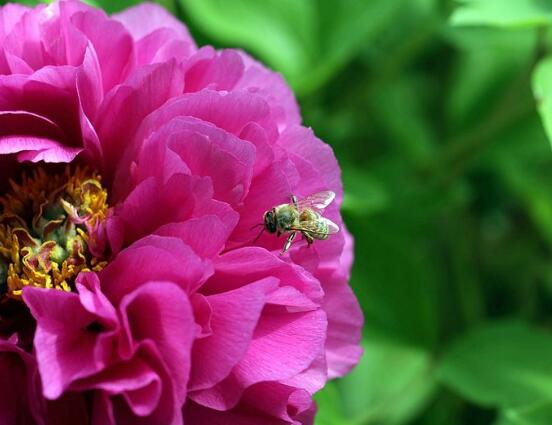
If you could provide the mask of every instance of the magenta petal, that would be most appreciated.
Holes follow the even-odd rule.
[[[192,343],[195,338],[195,324],[191,306],[186,293],[179,287],[173,283],[167,282],[149,282],[124,298],[121,304],[121,310],[126,313],[131,333],[135,341],[150,340],[154,342],[173,379],[177,402],[182,404],[185,400],[191,361],[191,349]]]
[[[166,181],[171,174],[180,173],[209,177],[212,181],[215,199],[233,204],[241,202],[249,188],[253,166],[255,159],[255,148],[252,144],[198,119],[190,117],[179,117],[173,119],[153,133],[143,144],[137,157],[134,176],[140,180],[153,175]],[[162,163],[166,166],[160,168],[158,164]]]
[[[96,120],[99,124],[98,131],[108,165],[114,170],[123,151],[131,141],[133,133],[147,115],[158,108],[171,97],[176,95],[182,91],[183,83],[183,76],[175,61],[170,61],[165,63],[145,66],[136,70],[124,84],[114,87],[112,91],[107,94]],[[124,115],[125,119],[121,119]]]
[[[64,137],[63,130],[57,124],[47,117],[27,111],[0,111],[0,136],[27,135],[32,135],[41,136],[46,139],[57,140]]]
[[[134,394],[132,400],[125,396],[126,400],[123,404],[120,398],[113,398],[114,410],[114,414],[116,418],[116,423],[138,425],[159,424],[178,425],[182,425],[182,404],[176,401],[171,374],[159,354],[154,342],[150,340],[141,342],[135,355],[141,359],[148,365],[150,369],[155,371],[159,379],[162,384],[160,396],[154,410],[147,416],[139,416],[132,410],[132,406],[137,406],[141,397],[146,397],[141,401],[143,402],[148,400],[147,394],[141,393]]]
[[[280,286],[291,286],[312,301],[319,303],[323,296],[323,292],[318,281],[311,275],[299,267],[285,262],[262,248],[250,247],[229,251],[215,261],[216,272],[202,288],[203,293],[218,293],[242,286],[242,282],[258,280],[268,276],[280,279]]]
[[[116,326],[118,321],[117,313],[111,303],[103,293],[101,293],[100,282],[96,273],[90,272],[81,272],[77,278],[76,287],[79,294],[81,304],[86,310],[101,319],[103,325],[112,326]]]
[[[247,352],[225,380],[211,388],[191,393],[190,397],[196,402],[208,407],[219,410],[226,410],[237,405],[244,390],[254,384],[266,381],[276,381],[291,378],[311,365],[323,348],[326,329],[326,315],[322,310],[309,312],[289,314],[264,312],[256,328]],[[322,379],[318,386],[322,385],[325,379]]]
[[[160,6],[149,3],[144,3],[126,10],[112,17],[123,24],[135,40],[135,54],[137,65],[143,65],[149,63],[165,62],[173,58],[179,61],[183,61],[194,53],[196,49],[195,43],[184,25]]]
[[[107,393],[102,391],[96,391],[94,395],[94,399],[92,420],[91,425],[116,425],[115,420],[113,413],[113,407],[111,402]]]
[[[45,397],[51,399],[58,398],[69,386],[74,380],[93,374],[98,370],[98,366],[94,360],[93,351],[95,343],[95,335],[87,331],[86,327],[94,321],[94,316],[86,311],[81,305],[77,294],[30,287],[26,287],[23,292],[23,298],[30,309],[33,316],[37,321],[37,328],[34,340],[37,360],[43,383]]]
[[[0,139],[0,154],[7,154],[16,153],[24,151],[38,151],[56,148],[62,149],[64,146],[54,140],[31,136],[2,136]]]
[[[175,237],[181,239],[194,250],[194,252],[202,258],[213,258],[223,250],[224,244],[230,233],[229,229],[218,216],[212,215],[208,215],[190,219],[184,222],[167,224],[160,227],[156,230],[155,234],[160,236]],[[208,233],[205,229],[209,229]]]
[[[302,371],[311,364],[322,347],[325,340],[326,322],[326,315],[322,310],[302,313],[284,314],[279,313],[271,314],[264,313],[255,331],[253,339],[246,355],[234,371],[241,381],[247,386],[257,382],[285,379]]]
[[[149,34],[159,29],[171,29],[182,41],[194,46],[196,46],[186,27],[177,19],[160,6],[152,3],[145,3],[129,8],[113,16],[114,19],[121,22],[134,39],[140,39]]]
[[[161,28],[156,30],[140,39],[136,42],[135,46],[136,66],[143,66],[152,63],[161,63],[173,59],[179,62],[185,61],[195,50],[195,46],[177,36],[173,30],[165,28]]]
[[[236,214],[228,205],[212,199],[212,187],[209,177],[205,178],[180,174],[175,174],[164,183],[152,177],[140,182],[122,203],[115,210],[116,224],[112,229],[118,236],[123,238],[123,242],[127,245],[147,235],[155,232],[164,225],[183,222],[187,220],[205,215],[217,215],[229,232],[234,226],[237,219]]]
[[[239,54],[232,50],[223,50],[220,52],[213,52],[212,56],[198,61],[194,64],[186,71],[185,80],[185,92],[194,92],[206,88],[219,91],[228,91],[232,89],[241,78],[244,70],[244,64]],[[193,56],[189,61],[194,61]]]
[[[39,391],[40,379],[38,375],[35,362],[32,356],[10,342],[4,341],[0,341],[0,386],[5,389],[0,400],[0,416],[2,419],[2,424],[9,425],[30,425],[34,424],[45,425],[45,416],[43,400]]]
[[[46,425],[53,424],[68,425],[89,423],[90,419],[90,416],[85,398],[83,394],[76,392],[65,392],[60,398],[51,401],[47,401],[47,419],[45,422]],[[104,425],[109,425],[108,423]]]
[[[146,282],[160,280],[174,282],[184,289],[186,293],[191,293],[201,285],[212,272],[211,262],[200,259],[182,240],[170,237],[150,236],[141,240],[120,253],[99,275],[102,282],[102,290],[114,305],[118,305],[122,298]]]
[[[251,93],[233,92],[224,95],[218,92],[205,89],[200,92],[188,93],[171,100],[149,116],[140,127],[137,138],[141,140],[147,137],[156,129],[178,116],[192,116],[211,123],[220,128],[238,136],[246,125],[252,122],[258,123],[266,132],[270,140],[274,140],[277,136],[277,130],[270,118],[270,110],[266,102],[259,96]]]
[[[171,121],[174,125],[169,130],[170,136],[161,131],[158,136],[165,137],[171,150],[179,156],[193,175],[208,176],[213,180],[214,198],[232,204],[241,202],[249,189],[255,156],[255,150],[253,145],[202,121],[190,117]]]
[[[102,74],[103,86],[105,93],[122,80],[132,53],[132,39],[123,26],[118,22],[108,19],[102,11],[91,8],[87,10],[79,13],[75,13],[71,18],[71,23],[84,34],[90,41],[97,55]]]
[[[301,119],[297,102],[293,93],[281,75],[277,73],[267,69],[244,52],[239,52],[245,65],[245,71],[241,79],[235,88],[237,90],[245,90],[254,92],[260,95],[267,101],[271,108],[273,117],[277,123],[279,131],[283,131],[286,128],[301,124]]]
[[[26,161],[37,162],[41,161],[53,163],[70,163],[83,150],[80,148],[73,148],[60,145],[55,147],[34,151],[24,151],[18,154],[17,157],[19,161]]]
[[[267,415],[280,419],[289,423],[296,423],[297,417],[309,411],[312,421],[313,413],[313,402],[311,394],[304,390],[288,386],[273,382],[264,382],[251,387],[244,393],[244,404],[251,406]],[[301,420],[301,424],[306,423]]]
[[[295,164],[297,168],[302,175],[301,182],[301,192],[296,191],[294,194],[301,196],[306,196],[321,190],[326,190],[331,189],[337,194],[335,204],[340,204],[342,195],[342,187],[340,175],[340,169],[334,154],[332,148],[315,137],[311,129],[295,126],[287,129],[278,140],[278,144],[282,146],[289,154],[291,159]]]
[[[188,403],[185,407],[185,417],[187,425],[201,425],[205,423],[212,425],[282,425],[286,424],[303,425],[312,425],[316,408],[309,393],[300,389],[272,382],[268,382],[255,385],[247,389],[240,404],[231,410],[220,411],[207,408],[195,403]]]
[[[328,378],[336,378],[349,372],[358,362],[362,354],[362,349],[359,345],[363,326],[363,315],[357,299],[348,283],[352,252],[352,237],[345,232],[345,245],[339,269],[333,271],[325,270],[320,271],[318,278],[323,282],[325,293],[323,306],[328,315],[328,334],[326,344],[326,354],[328,366]]]
[[[84,389],[93,388],[101,390],[111,395],[123,395],[131,408],[138,416],[146,416],[152,413],[156,408],[161,397],[162,387],[161,379],[156,372],[149,364],[138,356],[134,356],[132,359],[124,362],[117,363],[110,367],[102,370],[100,373],[88,379],[77,382],[75,386],[78,389]]]
[[[29,12],[31,9],[28,7],[18,4],[8,3],[0,9],[0,41],[4,41],[5,36],[10,33],[11,33],[15,26],[20,21],[24,14]]]
[[[268,278],[231,291],[205,297],[212,310],[210,324],[212,335],[196,342],[193,349],[193,365],[190,386],[191,390],[203,389],[211,387],[228,375],[232,369],[245,353],[250,343],[262,309],[264,307],[266,293],[277,286],[277,279]]]

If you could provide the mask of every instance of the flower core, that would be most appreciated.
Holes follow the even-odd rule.
[[[20,298],[22,288],[28,285],[70,291],[74,289],[74,280],[81,271],[100,271],[105,265],[93,244],[94,235],[107,213],[107,191],[102,187],[100,175],[85,168],[76,168],[66,167],[65,171],[53,174],[39,168],[23,176],[20,183],[10,181],[11,191],[0,198],[0,293],[1,297]]]

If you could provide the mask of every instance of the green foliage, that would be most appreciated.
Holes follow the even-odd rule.
[[[548,332],[540,330],[518,322],[490,323],[464,335],[450,347],[441,361],[439,371],[440,380],[475,402],[491,406],[518,406],[549,398],[552,393],[552,335]]]
[[[504,412],[500,425],[548,425],[552,423],[552,403],[546,402],[519,409],[509,409]]]
[[[338,383],[342,407],[351,423],[356,424],[387,424],[391,425],[403,423],[415,416],[433,394],[436,384],[433,374],[431,357],[427,351],[373,336],[364,341],[363,346],[365,351],[361,362],[353,372]]]
[[[535,26],[544,25],[548,25],[552,23],[552,3],[540,0],[459,0],[462,4],[454,13],[452,17],[452,23],[460,25],[494,25],[508,27]]]
[[[285,74],[296,89],[302,92],[314,90],[336,72],[364,45],[369,42],[381,27],[390,23],[393,11],[399,6],[399,0],[376,0],[368,2],[356,0],[344,0],[337,2],[331,2],[319,0],[263,0],[180,0],[180,4],[200,29],[224,45],[231,46],[238,44],[244,46]]]
[[[319,406],[318,425],[552,425],[552,154],[548,140],[552,140],[552,34],[552,2],[543,0],[158,0],[185,21],[200,44],[244,48],[283,74],[297,92],[305,123],[314,128],[318,136],[332,145],[342,166],[345,191],[343,214],[355,238],[356,259],[351,282],[365,314],[364,357],[352,374],[327,386],[315,396]],[[134,4],[137,0],[89,0],[112,13]]]
[[[552,57],[548,57],[539,63],[533,75],[533,89],[539,112],[542,118],[544,127],[547,132],[549,138],[552,139]]]

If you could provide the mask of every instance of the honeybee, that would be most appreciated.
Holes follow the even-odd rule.
[[[298,232],[300,232],[310,247],[314,240],[324,240],[328,238],[330,234],[334,234],[338,232],[339,228],[335,223],[321,215],[323,211],[335,198],[335,193],[332,191],[323,191],[308,196],[300,200],[295,196],[291,196],[291,202],[289,203],[278,205],[269,210],[264,213],[262,226],[264,226],[263,231],[265,230],[272,234],[276,233],[278,237],[282,234],[289,234],[282,250],[281,254],[284,254],[291,246]]]

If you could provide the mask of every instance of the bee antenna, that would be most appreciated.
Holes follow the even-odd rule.
[[[253,244],[256,243],[261,236],[265,230],[264,226],[256,237],[252,242]]]
[[[264,226],[264,223],[258,223],[256,224],[249,229],[252,230],[260,226]]]

